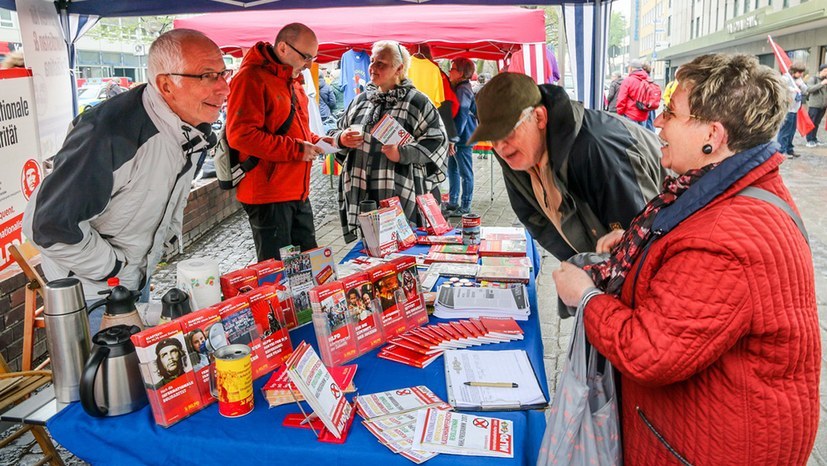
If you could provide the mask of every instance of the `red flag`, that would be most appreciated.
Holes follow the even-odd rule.
[[[789,57],[785,51],[777,44],[773,41],[772,37],[768,35],[768,41],[772,49],[781,72],[783,74],[789,73],[789,69],[792,63]]]
[[[788,55],[778,44],[773,41],[772,37],[768,34],[768,41],[772,49],[779,67],[779,69],[782,74],[789,75],[790,71],[789,70],[792,63]],[[802,104],[797,113],[796,125],[798,131],[802,136],[806,136],[815,126],[809,116],[803,105]]]
[[[808,113],[803,105],[799,109],[797,113],[796,127],[799,133],[803,136],[805,136],[816,127],[810,118]]]

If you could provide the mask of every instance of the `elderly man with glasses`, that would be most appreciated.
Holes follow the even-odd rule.
[[[239,152],[246,174],[237,187],[237,198],[242,204],[249,218],[258,260],[280,259],[279,248],[290,245],[298,245],[303,251],[317,247],[312,208],[309,198],[311,165],[314,158],[323,151],[315,145],[322,137],[311,132],[309,121],[308,98],[303,89],[302,71],[310,66],[316,58],[319,43],[312,30],[300,23],[292,23],[285,26],[279,31],[273,44],[259,42],[248,51],[231,85],[232,91],[228,103],[226,135],[229,145]]]
[[[121,284],[132,290],[144,288],[165,250],[179,250],[183,215],[193,177],[207,150],[215,144],[216,138],[211,132],[211,123],[216,120],[229,92],[227,71],[219,47],[199,31],[175,29],[160,36],[151,46],[148,57],[148,85],[138,86],[83,113],[75,119],[62,147],[54,159],[54,169],[33,194],[24,215],[24,233],[41,250],[43,270],[48,280],[71,276],[81,279],[87,300],[99,299],[98,291],[107,289],[107,278],[118,277]],[[96,331],[97,327],[94,314],[91,330]]]
[[[665,173],[659,163],[660,150],[656,135],[631,122],[606,112],[584,108],[583,103],[570,101],[564,89],[554,85],[538,85],[527,75],[515,73],[500,73],[484,86],[476,98],[479,126],[468,142],[490,140],[501,165],[510,202],[519,219],[542,246],[560,260],[565,260],[577,253],[594,251],[598,238],[615,229],[624,229],[644,205],[657,194]]]

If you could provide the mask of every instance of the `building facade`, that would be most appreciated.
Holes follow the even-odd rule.
[[[670,46],[658,51],[658,59],[663,61],[665,72],[665,82],[672,78],[677,67],[700,55],[711,53],[742,53],[756,56],[762,64],[775,68],[777,64],[768,40],[768,35],[786,51],[792,60],[804,63],[809,73],[817,72],[819,66],[827,62],[827,0],[672,0],[669,14]]]

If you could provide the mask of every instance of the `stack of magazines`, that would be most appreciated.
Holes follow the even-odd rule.
[[[358,414],[364,418],[363,425],[384,445],[392,451],[418,464],[436,456],[436,453],[420,451],[412,448],[417,418],[417,411],[426,408],[442,411],[451,409],[450,405],[443,401],[425,386],[416,386],[356,397],[356,409]]]
[[[363,242],[369,255],[375,257],[384,257],[390,254],[398,251],[398,242],[397,223],[396,219],[397,215],[396,210],[392,207],[386,207],[375,210],[359,214],[358,217],[363,236]]]
[[[262,388],[262,392],[270,407],[273,407],[304,400],[304,396],[302,394],[290,380],[287,374],[287,365],[282,365],[273,373],[268,381]],[[331,376],[338,386],[342,387],[344,393],[352,393],[357,391],[353,381],[357,368],[356,364],[330,367],[328,369]]]
[[[519,321],[529,320],[530,310],[527,290],[524,284],[515,284],[508,288],[490,288],[441,286],[437,293],[434,316],[447,319],[468,318],[478,318],[482,316],[503,317],[511,317]]]

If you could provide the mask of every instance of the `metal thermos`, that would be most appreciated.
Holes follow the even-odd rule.
[[[85,363],[89,356],[91,347],[89,323],[85,299],[80,281],[75,278],[65,278],[48,282],[45,286],[44,316],[48,351],[51,359],[52,376],[57,402],[66,403],[80,400],[79,387],[81,376]]]

